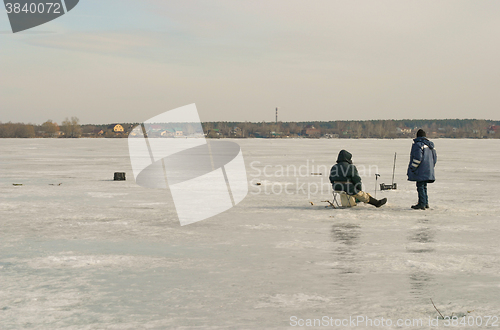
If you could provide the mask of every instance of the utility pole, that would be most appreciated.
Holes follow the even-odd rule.
[[[278,107],[276,107],[276,126],[278,123]]]

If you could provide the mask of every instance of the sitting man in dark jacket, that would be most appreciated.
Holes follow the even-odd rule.
[[[387,202],[387,199],[377,200],[367,193],[362,191],[362,186],[361,179],[358,173],[356,166],[352,164],[352,154],[345,150],[341,150],[338,156],[337,163],[331,169],[329,180],[332,184],[334,191],[342,191],[360,201],[379,207],[383,205]]]
[[[427,183],[433,183],[435,180],[434,168],[437,161],[437,154],[433,143],[426,138],[426,133],[420,128],[417,133],[417,138],[415,139],[411,150],[410,161],[407,172],[408,180],[411,181],[416,181],[418,196],[418,203],[412,206],[412,209],[423,210],[429,208],[427,190]]]

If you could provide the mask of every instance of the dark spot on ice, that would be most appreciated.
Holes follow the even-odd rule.
[[[360,236],[360,226],[355,224],[346,223],[342,224],[336,224],[332,226],[331,233],[333,241],[345,244],[346,245],[355,245],[358,243]]]
[[[433,248],[430,248],[426,249],[407,249],[408,252],[413,253],[426,253],[433,252],[434,250]]]
[[[434,241],[434,233],[430,228],[426,227],[422,227],[412,231],[409,236],[408,239],[410,241],[422,243],[429,243]]]
[[[432,279],[431,275],[425,273],[419,272],[420,273],[416,273],[410,274],[410,284],[412,289],[411,293],[421,293],[422,289],[423,289],[430,283]]]

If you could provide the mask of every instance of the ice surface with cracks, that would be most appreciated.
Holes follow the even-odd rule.
[[[405,180],[411,140],[366,140],[250,139],[236,140],[243,152],[250,184],[248,196],[234,208],[202,222],[180,227],[169,190],[152,191],[134,184],[125,139],[0,139],[0,222],[0,329],[104,329],[223,328],[253,329],[290,327],[290,316],[306,319],[328,316],[339,318],[359,315],[397,319],[435,318],[437,314],[430,302],[431,297],[443,315],[499,315],[500,243],[498,236],[500,205],[494,197],[500,183],[500,140],[434,140],[438,152],[437,181],[429,186],[430,211],[414,211],[409,208],[418,200],[414,183]],[[328,181],[328,175],[256,175],[266,166],[270,170],[289,165],[301,166],[307,163],[331,168],[340,149],[349,150],[357,166],[375,165],[381,177],[377,183],[391,183],[393,153],[398,152],[395,178],[399,190],[377,192],[377,197],[388,197],[388,204],[379,209],[362,204],[352,209],[333,210],[320,201],[332,198],[330,194],[276,193],[262,188],[280,187],[287,182],[291,191],[297,192],[295,185]],[[373,173],[362,178],[367,191],[374,194],[375,178]],[[113,182],[114,171],[127,172],[127,181]]]

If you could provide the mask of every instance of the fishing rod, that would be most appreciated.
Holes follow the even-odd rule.
[[[395,174],[395,170],[397,155],[397,153],[395,153],[393,166],[392,183],[393,184],[383,184],[385,183],[380,184],[380,189],[383,190],[396,190],[397,188],[397,183],[394,182]]]
[[[396,161],[397,153],[395,152],[394,160],[393,169],[392,181],[392,185],[394,188],[394,183],[395,169]]]

